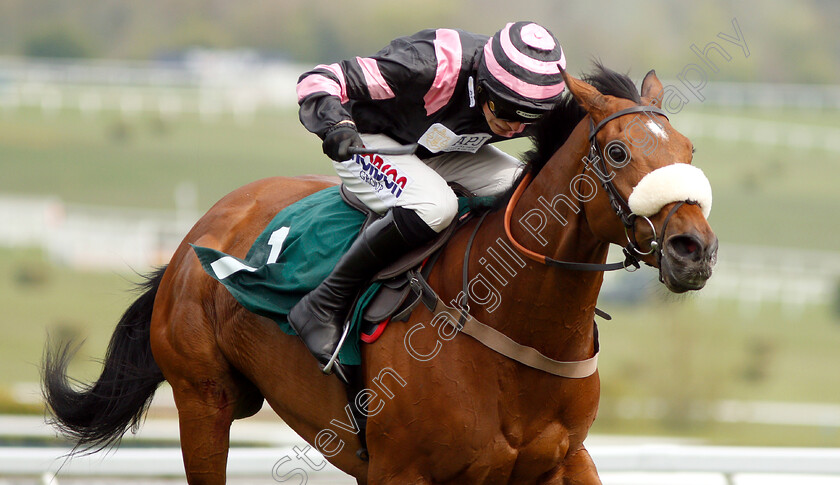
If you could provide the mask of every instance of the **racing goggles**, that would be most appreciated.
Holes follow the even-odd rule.
[[[490,111],[495,117],[505,121],[514,122],[519,122],[525,124],[535,123],[547,113],[545,112],[538,112],[528,111],[519,106],[507,102],[495,96],[487,89],[487,104]]]

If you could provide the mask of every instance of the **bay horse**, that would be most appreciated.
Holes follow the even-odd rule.
[[[600,383],[597,371],[581,379],[560,377],[520,364],[445,326],[423,304],[414,309],[408,325],[392,324],[376,343],[363,346],[361,373],[367,388],[355,398],[367,404],[367,461],[356,456],[361,444],[343,385],[335,376],[324,376],[299,339],[283,333],[273,321],[250,313],[203,270],[189,243],[216,248],[241,258],[277,211],[336,182],[329,177],[308,176],[259,180],[234,191],[215,204],[191,229],[167,266],[150,275],[142,294],[126,311],[113,334],[99,380],[83,389],[71,388],[65,370],[74,348],[69,341],[49,345],[45,353],[43,390],[55,424],[82,448],[94,451],[117,444],[126,430],[139,425],[157,386],[165,379],[171,385],[179,416],[180,438],[187,479],[192,485],[225,483],[230,424],[257,412],[265,400],[281,418],[332,463],[362,484],[500,483],[595,484],[601,481],[583,442],[598,410]],[[557,261],[600,265],[607,259],[609,244],[629,246],[643,263],[658,268],[662,283],[674,293],[700,289],[711,274],[718,242],[706,219],[708,209],[684,194],[664,199],[659,190],[648,191],[658,202],[647,217],[634,217],[621,205],[653,171],[692,163],[693,144],[673,127],[660,109],[663,87],[652,70],[644,79],[639,93],[628,77],[600,67],[582,80],[563,72],[571,96],[535,127],[535,148],[525,155],[531,166],[531,183],[522,182],[508,210],[490,212],[477,231],[474,219],[449,242],[427,280],[444,301],[455,300],[462,289],[465,248],[469,242],[470,315],[515,341],[556,360],[577,361],[592,358],[598,348],[594,312],[604,273],[548,264]],[[290,480],[305,463],[322,466],[309,447],[273,472],[279,482]],[[591,164],[598,155],[611,163]],[[659,184],[668,193],[675,183]]]

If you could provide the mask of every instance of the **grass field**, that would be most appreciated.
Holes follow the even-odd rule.
[[[654,303],[647,306],[623,307],[604,306],[615,316],[613,321],[600,324],[603,356],[601,360],[602,395],[600,416],[595,432],[629,431],[697,436],[717,443],[763,445],[807,444],[811,446],[840,446],[840,428],[769,426],[741,423],[716,423],[708,419],[716,402],[721,400],[840,403],[840,373],[835,372],[840,364],[840,318],[825,308],[814,308],[794,316],[769,303],[755,314],[746,317],[733,303],[710,306],[701,299],[680,300]],[[657,418],[644,418],[642,413],[629,420],[625,403],[650,403],[652,398],[657,400]]]
[[[747,316],[734,306],[706,304],[702,299],[654,298],[646,306],[604,308],[616,318],[601,325],[603,399],[596,432],[658,433],[700,437],[718,443],[840,446],[839,430],[802,427],[712,424],[691,419],[687,410],[721,399],[840,403],[840,322],[829,308],[813,308],[791,315],[770,304]],[[331,172],[330,164],[320,152],[320,142],[300,126],[293,111],[274,114],[260,113],[252,124],[243,125],[224,117],[211,123],[186,115],[170,121],[143,115],[122,120],[117,114],[86,118],[75,112],[47,117],[35,109],[0,113],[0,193],[60,196],[65,202],[133,207],[174,208],[174,187],[187,180],[199,187],[199,210],[205,210],[228,191],[260,177]],[[710,220],[724,247],[730,243],[838,250],[840,194],[834,186],[840,179],[840,154],[823,150],[807,151],[764,147],[748,142],[725,142],[698,137],[695,161],[710,177],[716,196]],[[75,377],[88,381],[96,375],[99,365],[85,359],[102,357],[115,322],[134,297],[129,291],[139,278],[129,272],[89,273],[52,265],[36,250],[0,249],[0,390],[0,401],[8,402],[8,391],[14,383],[38,381],[37,366],[47,332],[88,338],[71,370]],[[738,117],[840,126],[840,113],[738,111]],[[621,418],[621,405],[626,399],[663,399],[667,412],[653,420]],[[520,140],[502,146],[512,154],[525,150],[528,144]],[[702,112],[725,115],[728,111],[708,109]]]
[[[53,117],[46,117],[36,110],[23,110],[0,116],[0,192],[35,194],[54,194],[69,202],[131,207],[174,208],[174,189],[180,182],[193,181],[199,189],[199,207],[206,209],[231,190],[254,180],[270,176],[328,172],[332,170],[328,160],[320,152],[320,142],[300,125],[293,111],[280,115],[258,115],[251,124],[243,125],[225,117],[216,122],[203,122],[196,116],[187,115],[172,122],[144,115],[122,119],[117,114],[86,118],[78,113],[61,113]]]
[[[319,141],[299,124],[294,111],[258,114],[253,123],[242,125],[228,117],[207,123],[190,114],[168,121],[148,114],[122,119],[116,113],[87,118],[76,112],[63,112],[47,117],[36,109],[0,112],[0,193],[59,195],[65,202],[133,207],[174,208],[174,188],[188,180],[198,188],[198,208],[203,211],[232,189],[262,177],[311,173],[333,173],[329,161],[321,153]],[[711,220],[722,242],[837,250],[840,230],[836,215],[840,212],[840,192],[835,187],[840,178],[840,153],[820,149],[806,150],[764,146],[751,142],[722,142],[707,138],[696,138],[695,163],[706,172],[714,187],[715,199]],[[840,112],[738,111],[738,118],[772,119],[840,127]],[[529,148],[526,141],[519,140],[500,145],[516,155]],[[729,110],[701,109],[701,113],[727,115]],[[673,117],[675,127],[680,128],[679,114]]]

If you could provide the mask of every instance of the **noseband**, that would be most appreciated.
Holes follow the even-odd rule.
[[[639,257],[654,254],[661,268],[662,249],[667,225],[674,213],[685,203],[693,204],[693,201],[680,201],[672,207],[664,221],[661,232],[658,236],[654,225],[647,216],[641,216],[633,213],[627,201],[620,193],[610,178],[606,177],[608,171],[605,160],[606,156],[603,152],[596,138],[597,133],[610,121],[622,116],[635,113],[653,113],[669,119],[664,111],[654,106],[640,105],[617,111],[608,116],[595,125],[590,116],[589,153],[589,160],[597,164],[600,171],[597,175],[612,207],[624,226],[628,244],[622,249],[626,259],[622,262],[602,264],[559,261],[526,249],[514,239],[510,229],[510,222],[514,207],[534,176],[529,173],[525,175],[508,203],[504,220],[505,230],[508,238],[517,249],[526,256],[540,263],[565,269],[583,271],[611,271],[621,269],[634,271],[640,267]],[[648,251],[642,251],[636,239],[635,223],[638,218],[644,220],[651,229],[653,236]]]

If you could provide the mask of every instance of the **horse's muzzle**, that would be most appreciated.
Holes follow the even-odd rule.
[[[718,239],[713,234],[706,238],[698,233],[675,234],[667,239],[662,250],[662,259],[660,265],[660,276],[662,281],[672,292],[681,293],[692,290],[698,290],[704,287],[711,274],[717,259]]]

